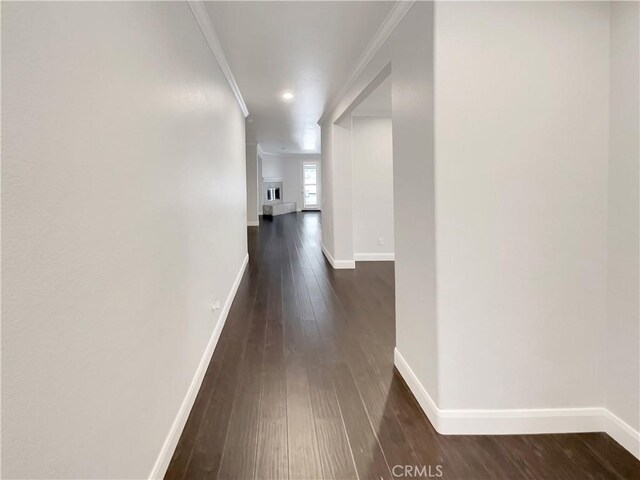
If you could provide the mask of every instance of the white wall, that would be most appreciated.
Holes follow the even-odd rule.
[[[603,348],[605,308],[609,80],[608,75],[608,4],[597,2],[475,2],[453,3],[443,2],[436,5],[435,129],[436,159],[436,218],[440,407],[454,409],[498,409],[584,407],[603,405]]]
[[[244,118],[186,3],[168,2],[91,2],[17,3],[2,3],[2,478],[147,478],[181,404],[219,317],[208,307],[214,298],[225,302],[247,252]]]
[[[282,178],[284,194],[282,200],[285,202],[296,202],[298,212],[304,208],[302,188],[302,164],[306,161],[320,161],[319,155],[280,155],[263,153],[261,157],[262,161],[262,179],[275,178]],[[264,193],[262,192],[260,198],[260,210],[264,202]],[[321,183],[321,172],[318,172],[318,182]],[[319,191],[319,198],[321,198],[321,188]]]
[[[640,344],[639,221],[640,211],[639,184],[640,130],[639,111],[640,99],[639,50],[640,28],[640,4],[633,2],[613,2],[611,7],[610,80],[610,156],[608,186],[608,289],[606,367],[606,405],[611,411],[636,430],[640,430]]]
[[[247,202],[247,224],[250,226],[254,226],[258,225],[259,197],[258,176],[258,152],[256,144],[246,144],[246,180]]]
[[[352,117],[352,126],[353,224],[354,259],[393,259],[394,247],[393,186],[392,118],[374,117]],[[378,238],[383,238],[383,246],[378,243]]]

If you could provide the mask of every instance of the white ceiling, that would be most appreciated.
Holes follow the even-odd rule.
[[[317,122],[326,106],[340,90],[363,51],[395,3],[383,1],[330,1],[282,2],[278,1],[222,2],[206,2],[206,7],[212,21],[250,114],[247,125],[247,142],[259,142],[264,151],[275,153],[318,153],[320,149],[320,130]],[[283,101],[281,94],[290,89],[296,97],[290,102]]]
[[[384,81],[363,100],[352,112],[352,116],[361,117],[391,117],[392,110],[391,93],[391,78],[387,77]]]

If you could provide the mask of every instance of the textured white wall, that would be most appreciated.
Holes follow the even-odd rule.
[[[219,316],[208,307],[213,299],[226,300],[247,251],[244,118],[186,3],[168,2],[89,2],[2,3],[2,478],[147,478],[187,391]]]
[[[639,230],[640,204],[639,189],[640,125],[639,116],[640,94],[640,50],[640,5],[636,2],[611,2],[610,85],[610,147],[608,211],[608,279],[606,383],[606,404],[609,409],[636,430],[640,430],[640,312],[639,251],[640,247]]]
[[[354,254],[357,260],[359,254],[394,254],[393,179],[392,125],[390,118],[360,117],[353,117],[352,125],[353,199],[353,230]],[[384,245],[377,244],[379,237],[383,239]]]
[[[500,409],[527,408],[588,407],[603,405],[603,350],[605,307],[609,80],[608,75],[608,4],[599,2],[443,2],[436,5],[436,96],[436,222],[440,408]]]

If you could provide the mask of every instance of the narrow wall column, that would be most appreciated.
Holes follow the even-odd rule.
[[[435,189],[433,57],[433,3],[417,1],[392,36],[392,112],[395,272],[396,304],[396,350],[411,367],[434,401],[438,401],[440,379],[438,375],[439,353],[436,301]]]
[[[355,268],[353,252],[352,195],[351,129],[334,124],[324,124],[322,128],[322,182],[324,190],[323,201],[323,249],[328,256],[334,268]],[[346,121],[350,123],[350,118]]]
[[[334,258],[339,262],[345,262],[341,266],[354,268],[353,261],[353,235],[352,212],[352,170],[351,147],[351,129],[333,124],[333,159],[334,213],[333,217],[334,233]]]
[[[247,226],[258,226],[259,222],[258,221],[259,196],[258,177],[257,144],[246,144],[246,183],[247,189]]]

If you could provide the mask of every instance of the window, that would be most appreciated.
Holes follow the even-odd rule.
[[[318,187],[317,183],[318,169],[317,161],[313,163],[303,163],[303,191],[304,199],[303,197],[304,208],[318,208]]]

